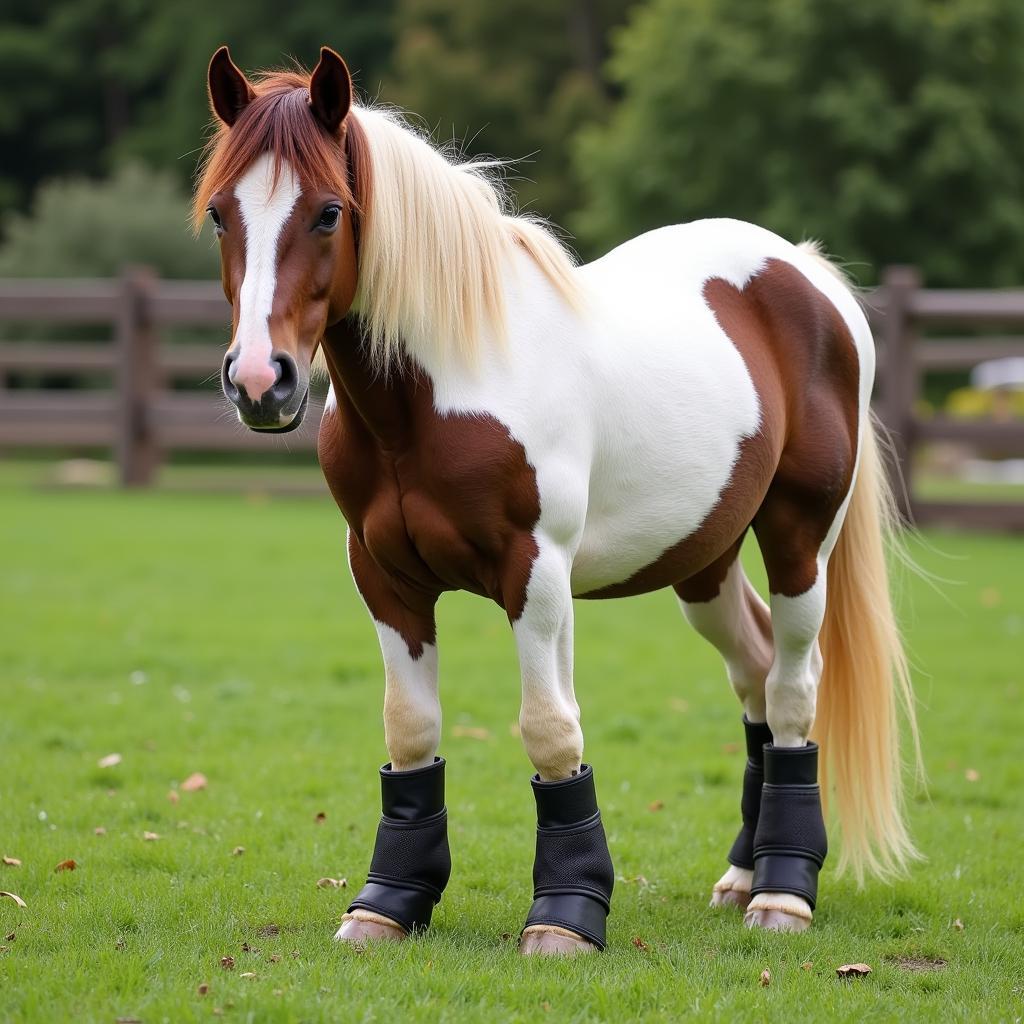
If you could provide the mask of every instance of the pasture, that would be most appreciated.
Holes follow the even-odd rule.
[[[798,936],[747,932],[736,914],[711,912],[706,904],[737,826],[742,763],[740,715],[717,655],[688,629],[668,592],[630,601],[577,604],[577,693],[617,875],[607,953],[571,963],[520,959],[515,939],[529,904],[534,815],[528,764],[516,734],[518,679],[511,634],[499,608],[463,594],[441,600],[439,626],[453,876],[428,937],[357,953],[329,940],[367,868],[379,810],[378,766],[386,759],[380,723],[382,680],[375,635],[346,573],[343,522],[327,498],[33,490],[6,469],[0,479],[0,854],[22,863],[0,867],[0,888],[20,894],[28,909],[0,898],[0,1021],[434,1021],[747,1020],[782,1019],[1015,1021],[1024,1016],[1024,911],[1022,907],[1024,566],[1021,540],[931,534],[913,550],[925,567],[952,583],[906,579],[901,607],[915,665],[929,789],[911,798],[913,832],[927,859],[893,886],[836,879],[827,862],[814,928]],[[870,976],[840,982],[836,967],[868,962]],[[208,783],[195,792],[180,785],[198,771]],[[327,878],[347,879],[347,889],[316,887]],[[97,763],[114,752],[122,759],[112,768]]]

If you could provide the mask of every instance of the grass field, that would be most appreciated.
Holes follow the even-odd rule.
[[[326,499],[40,491],[0,481],[0,854],[22,862],[0,868],[0,888],[20,894],[28,909],[0,898],[0,1021],[304,1021],[875,1020],[1014,1021],[1024,1016],[1024,812],[1023,543],[1016,540],[932,534],[917,553],[924,565],[955,584],[909,583],[903,610],[915,663],[930,791],[912,799],[913,832],[927,857],[905,881],[861,889],[826,869],[814,928],[800,937],[747,932],[737,916],[705,906],[735,830],[742,763],[739,713],[716,655],[688,630],[669,595],[578,606],[577,691],[618,877],[607,954],[573,962],[523,961],[514,940],[529,904],[534,819],[528,765],[514,731],[519,689],[511,637],[500,609],[459,594],[441,601],[440,634],[454,875],[430,935],[404,945],[357,952],[331,944],[332,931],[367,867],[379,807],[376,768],[386,758],[379,721],[382,685],[374,634],[343,567],[343,523]],[[866,979],[839,981],[835,967],[862,960],[874,969]],[[195,771],[208,777],[205,790],[182,792],[179,783]],[[346,891],[316,888],[321,877],[348,878]],[[123,758],[115,768],[97,766],[112,752]],[[78,869],[54,872],[69,857]]]

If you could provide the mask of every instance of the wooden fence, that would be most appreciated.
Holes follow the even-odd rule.
[[[1024,501],[942,501],[921,499],[915,492],[916,453],[923,444],[948,441],[982,450],[988,455],[1024,455],[1024,420],[959,419],[940,412],[927,415],[921,413],[922,382],[926,373],[966,371],[985,361],[1010,357],[1024,357],[1024,336],[987,333],[1024,328],[1024,290],[930,290],[922,287],[919,273],[914,267],[898,266],[887,268],[880,287],[864,295],[864,304],[875,334],[878,357],[875,409],[891,437],[901,478],[893,482],[902,514],[920,525],[939,523],[966,527],[1011,530],[1024,530]],[[970,332],[966,335],[949,334],[953,331]]]
[[[163,281],[143,268],[128,268],[118,280],[0,281],[0,324],[101,325],[111,330],[112,342],[0,342],[0,449],[43,447],[69,449],[107,447],[115,452],[123,485],[142,486],[152,483],[164,453],[172,451],[272,451],[273,440],[242,429],[220,393],[218,379],[223,345],[166,343],[161,336],[168,327],[218,327],[227,338],[231,313],[217,283]],[[876,410],[891,433],[909,497],[901,507],[919,523],[943,522],[974,527],[1024,529],[1024,503],[923,501],[914,494],[915,452],[921,444],[939,441],[959,442],[992,453],[1024,455],[1024,421],[955,420],[941,414],[926,417],[917,412],[924,373],[964,370],[988,359],[1024,355],[1024,337],[928,337],[929,332],[1024,329],[1024,291],[941,291],[924,289],[914,268],[894,266],[885,273],[882,286],[863,296],[880,351]],[[56,375],[93,386],[62,389],[7,386],[11,375],[43,377]],[[311,404],[305,425],[287,437],[289,449],[314,447],[319,411]],[[206,380],[206,390],[182,390],[177,384]]]

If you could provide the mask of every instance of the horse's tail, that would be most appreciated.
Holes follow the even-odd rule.
[[[920,753],[908,665],[891,602],[885,542],[899,527],[893,496],[882,464],[874,421],[868,413],[862,419],[858,470],[844,524],[828,564],[826,614],[820,637],[824,668],[819,693],[814,734],[822,749],[822,792],[835,798],[842,838],[839,869],[851,868],[859,883],[867,871],[886,878],[900,872],[916,854],[904,819],[903,774],[899,751],[901,710],[920,767]]]

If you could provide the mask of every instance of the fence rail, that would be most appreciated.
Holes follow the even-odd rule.
[[[230,310],[217,283],[161,281],[145,268],[129,268],[116,280],[0,281],[0,323],[108,326],[113,340],[105,342],[0,342],[0,448],[109,447],[115,451],[124,486],[145,486],[153,481],[163,455],[172,451],[267,451],[268,438],[240,428],[214,384],[223,352],[218,344],[167,344],[161,333],[173,327],[229,327]],[[892,436],[907,495],[901,510],[921,523],[942,522],[991,528],[1024,529],[1024,503],[922,501],[914,492],[915,451],[923,443],[954,442],[993,454],[1024,456],[1024,421],[961,420],[942,415],[924,417],[918,410],[924,374],[962,371],[988,360],[1024,355],[1024,338],[1006,332],[1024,328],[1024,290],[993,291],[927,290],[914,267],[893,267],[886,271],[881,286],[863,295],[878,347],[876,409]],[[290,450],[314,448],[318,409],[311,408],[305,425],[287,438]],[[12,376],[27,380],[60,376],[88,386],[65,389],[7,386]],[[1003,331],[1002,334],[935,338],[928,331]],[[210,381],[209,389],[186,391],[177,386],[185,382]]]

